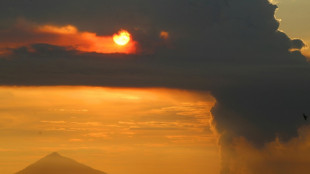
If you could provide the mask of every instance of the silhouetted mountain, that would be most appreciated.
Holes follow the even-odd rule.
[[[105,174],[107,173],[98,170],[92,169],[92,168],[77,162],[74,160],[62,156],[56,152],[53,153],[48,155],[35,163],[16,173],[17,174]]]

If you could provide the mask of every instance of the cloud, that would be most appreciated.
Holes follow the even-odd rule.
[[[292,42],[291,48],[294,49],[299,49],[299,50],[306,46],[303,41],[302,41],[299,39],[296,39],[292,40],[291,44]]]
[[[225,159],[229,160],[227,167],[227,171],[232,174],[257,174],[261,173],[272,174],[289,174],[293,173],[304,174],[308,173],[309,169],[310,169],[308,164],[310,160],[309,157],[309,143],[310,139],[309,135],[309,126],[300,128],[298,136],[294,138],[287,142],[282,142],[277,139],[274,141],[270,142],[260,149],[255,148],[254,146],[245,139],[241,138],[236,138],[227,150],[226,154],[230,154],[230,157]]]
[[[3,1],[2,12],[7,18],[3,24],[5,29],[11,25],[17,16],[22,16],[27,19],[43,23],[47,21],[64,27],[67,21],[83,31],[93,31],[98,34],[109,33],[117,28],[128,28],[139,45],[139,50],[143,50],[140,54],[134,55],[112,54],[80,53],[75,50],[67,50],[64,45],[44,44],[34,44],[30,46],[13,49],[13,54],[4,56],[0,60],[0,84],[5,85],[80,85],[103,86],[132,87],[164,87],[205,91],[210,91],[217,101],[216,105],[212,111],[217,131],[222,135],[221,144],[224,149],[237,137],[243,137],[258,148],[278,137],[281,141],[288,140],[297,135],[297,128],[305,123],[301,116],[303,112],[310,113],[309,102],[310,104],[310,66],[299,50],[304,46],[303,41],[296,39],[290,39],[285,33],[278,30],[279,23],[273,15],[277,7],[266,0],[253,0],[249,1],[239,0],[217,0],[191,1],[185,0],[153,1],[149,0],[141,1],[137,0],[129,1],[116,0],[112,2],[95,0],[88,4],[83,1],[69,1],[48,3],[49,8],[41,1],[34,1],[28,2],[22,0],[15,4],[10,1]],[[169,47],[158,35],[163,31],[169,32]],[[30,10],[21,5],[28,3],[34,6]],[[229,152],[222,157],[229,158]]]

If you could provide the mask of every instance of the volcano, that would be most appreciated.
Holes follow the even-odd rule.
[[[80,163],[79,163],[72,159],[62,156],[59,153],[55,152],[46,156],[39,160],[35,163],[16,173],[14,174],[105,174],[107,173],[92,168]]]

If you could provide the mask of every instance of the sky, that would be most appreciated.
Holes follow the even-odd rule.
[[[303,54],[309,57],[310,53],[309,49],[310,37],[309,32],[308,32],[310,28],[309,24],[306,22],[310,15],[310,11],[306,8],[310,5],[310,2],[305,0],[279,0],[274,2],[279,6],[279,8],[276,13],[276,18],[281,19],[280,28],[282,30],[291,37],[294,38],[300,38],[306,43],[307,47],[303,50]]]
[[[163,1],[139,0],[93,0],[89,1],[75,0],[62,1],[22,0],[1,0],[0,5],[0,140],[0,172],[4,174],[12,174],[50,153],[55,151],[88,165],[111,174],[173,173],[184,174],[192,173],[229,174],[289,174],[293,173],[306,174],[310,169],[308,164],[310,160],[310,129],[308,122],[303,117],[303,113],[310,116],[310,70],[307,45],[309,44],[307,21],[309,14],[305,0],[281,0],[270,2],[266,0],[167,0]]]
[[[61,86],[59,87],[1,87],[0,91],[1,99],[1,155],[0,159],[1,167],[1,173],[12,173],[20,170],[51,152],[57,151],[64,155],[95,168],[108,173],[138,173],[153,172],[186,173],[190,172],[201,173],[208,171],[216,174],[219,170],[219,158],[217,144],[217,137],[213,132],[210,109],[214,104],[214,98],[208,93],[198,93],[173,89],[128,89],[93,87],[75,87]]]

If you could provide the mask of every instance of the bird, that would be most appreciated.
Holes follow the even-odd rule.
[[[306,121],[308,118],[308,116],[304,113],[303,112],[303,116]]]

